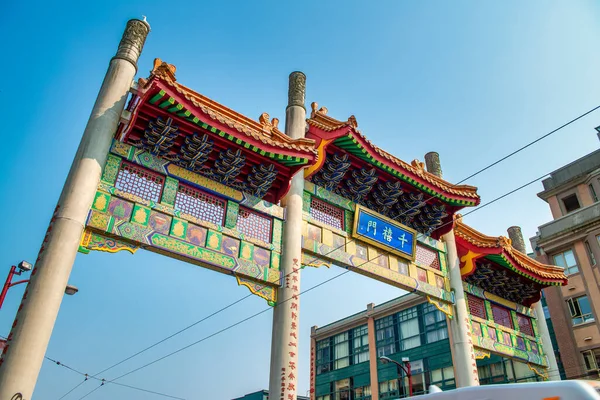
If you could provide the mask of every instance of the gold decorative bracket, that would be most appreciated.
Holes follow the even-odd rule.
[[[272,286],[265,285],[264,283],[260,283],[239,277],[240,276],[235,275],[238,285],[247,287],[251,293],[265,299],[270,306],[275,306],[277,299],[277,288]]]
[[[532,365],[531,363],[527,363],[528,366],[531,371],[532,371],[538,376],[545,380],[549,380],[548,371],[545,371],[545,373],[541,371],[537,368]]]
[[[474,349],[475,357],[475,358],[479,360],[492,357],[491,356],[491,353],[488,351],[476,348]]]
[[[431,298],[430,296],[426,296],[429,303],[433,305],[440,311],[445,314],[449,319],[453,319],[453,314],[452,305],[447,303],[443,303]]]

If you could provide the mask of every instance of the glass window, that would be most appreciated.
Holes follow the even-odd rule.
[[[431,304],[425,304],[423,307],[423,314],[426,342],[431,343],[448,338],[448,334],[445,314],[440,311]]]
[[[334,399],[337,400],[350,400],[350,380],[351,379],[347,378],[335,382],[335,394]]]
[[[346,367],[350,365],[349,348],[349,343],[348,332],[345,332],[334,336],[334,369],[338,369]]]
[[[504,366],[503,362],[499,362],[491,364],[478,367],[478,371],[479,379],[481,384],[487,384],[503,382],[505,381],[505,377]]]
[[[487,319],[485,304],[484,300],[474,296],[470,294],[467,294],[467,299],[468,303],[469,311],[472,316],[475,316],[483,319]]]
[[[587,297],[588,296],[580,296],[582,297],[568,299],[567,301],[572,320],[573,325],[576,325],[595,320],[591,308],[591,306]]]
[[[395,339],[395,334],[393,316],[389,316],[375,321],[376,335],[376,341],[377,353],[378,357],[385,356],[392,354],[396,352]]]
[[[331,348],[330,339],[328,338],[317,342],[316,347],[317,348],[316,355],[316,374],[318,375],[322,373],[327,372],[331,370]]]
[[[536,382],[538,379],[534,372],[530,369],[526,363],[520,362],[513,360],[512,364],[514,369],[515,379],[518,382]]]
[[[492,303],[492,310],[493,318],[494,322],[501,325],[512,329],[513,325],[510,310],[501,306]]]
[[[386,381],[384,382],[380,382],[379,385],[380,399],[384,399],[396,397],[399,395],[398,385],[398,381],[397,379],[393,379],[393,380]]]
[[[598,198],[596,194],[595,190],[592,184],[590,184],[588,185],[591,197],[594,202],[598,202]]]
[[[354,388],[354,396],[353,400],[370,400],[371,398],[371,389],[370,385],[366,386]]]
[[[358,364],[364,362],[369,361],[368,331],[367,325],[366,325],[353,329],[352,336],[353,346],[352,350],[353,354],[353,364]]]
[[[400,340],[399,346],[401,351],[417,347],[421,345],[421,341],[419,325],[418,312],[417,307],[412,307],[398,313]]]
[[[591,248],[591,247],[588,241],[583,242],[585,243],[586,251],[587,251],[589,260],[591,265],[596,265],[596,260]]]
[[[584,360],[584,364],[586,368],[587,371],[591,371],[593,370],[595,371],[599,369],[600,361],[600,348],[596,348],[598,349],[587,350],[582,353]]]
[[[565,270],[565,274],[569,275],[578,272],[578,268],[573,251],[570,249],[562,253],[557,254],[553,256],[554,261],[554,265],[561,267]]]
[[[566,213],[569,213],[575,210],[580,208],[580,205],[576,194],[571,194],[571,195],[564,197],[562,200]]]

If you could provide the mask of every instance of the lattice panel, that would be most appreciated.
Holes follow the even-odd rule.
[[[467,297],[470,314],[483,319],[487,319],[484,300],[471,295],[467,293]]]
[[[312,197],[311,200],[310,216],[316,220],[338,229],[343,230],[344,228],[344,210],[314,197]]]
[[[115,187],[120,190],[137,196],[146,200],[150,200],[155,202],[159,202],[163,187],[165,177],[145,168],[127,162],[123,162],[117,176]]]
[[[185,185],[179,185],[178,192],[175,201],[175,209],[192,216],[200,220],[211,222],[217,225],[223,225],[226,207],[226,202],[223,200],[199,190]]]
[[[416,262],[421,264],[435,269],[440,270],[440,264],[438,254],[438,252],[417,244],[416,247]]]
[[[533,328],[532,326],[531,319],[528,317],[518,314],[517,313],[517,318],[519,326],[520,331],[525,334],[532,336],[534,336]]]
[[[513,325],[511,319],[510,311],[503,307],[493,304],[492,305],[492,310],[493,318],[494,322],[501,325],[509,328],[513,328]]]
[[[271,243],[272,223],[272,219],[258,214],[241,207],[240,206],[237,224],[237,229],[247,237],[255,238],[263,241],[267,243]]]

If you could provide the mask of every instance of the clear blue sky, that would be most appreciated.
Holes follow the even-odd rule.
[[[228,2],[130,2],[107,0],[98,3],[4,2],[0,9],[0,37],[5,71],[0,81],[2,153],[0,160],[0,208],[5,222],[0,234],[0,278],[19,259],[34,260],[107,66],[128,18],[146,16],[153,27],[140,61],[139,76],[146,76],[156,56],[176,65],[178,81],[254,119],[264,112],[283,119],[287,97],[287,74],[296,69],[307,74],[307,101],[327,106],[331,115],[342,120],[354,113],[363,132],[374,142],[408,162],[432,150],[440,152],[445,178],[454,182],[600,103],[600,4],[596,1],[521,1],[483,2],[449,1]],[[81,289],[77,295],[65,299],[46,355],[92,374],[248,293],[233,278],[142,251],[135,255],[95,253],[78,256],[70,281]],[[268,386],[271,312],[125,378],[121,382],[192,399],[229,399]],[[594,127],[600,124],[599,111],[472,180],[485,202],[598,148]],[[398,290],[350,273],[301,297],[300,394],[308,390],[309,329],[362,310],[368,302],[381,303],[402,293]],[[527,238],[534,235],[537,227],[551,218],[547,205],[535,196],[542,186],[538,183],[465,219],[487,235],[501,235],[509,225],[521,225]],[[137,358],[103,375],[108,379],[218,330],[267,306],[262,299],[252,298]],[[44,362],[34,399],[56,399],[82,379],[72,371]],[[0,314],[0,334],[8,334],[24,287],[13,287]],[[152,399],[151,395],[108,385],[86,399]],[[303,272],[303,288],[308,288],[343,270],[309,269]],[[89,381],[66,399],[77,399],[98,384]]]

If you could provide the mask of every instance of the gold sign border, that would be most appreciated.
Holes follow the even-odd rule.
[[[356,203],[353,226],[352,237],[362,240],[378,248],[381,248],[391,253],[408,260],[414,261],[416,257],[416,245],[418,232],[415,230],[392,219],[378,213]],[[413,234],[412,256],[397,250],[391,246],[387,246],[362,234],[359,234],[357,230],[359,214],[360,211],[382,220]]]

